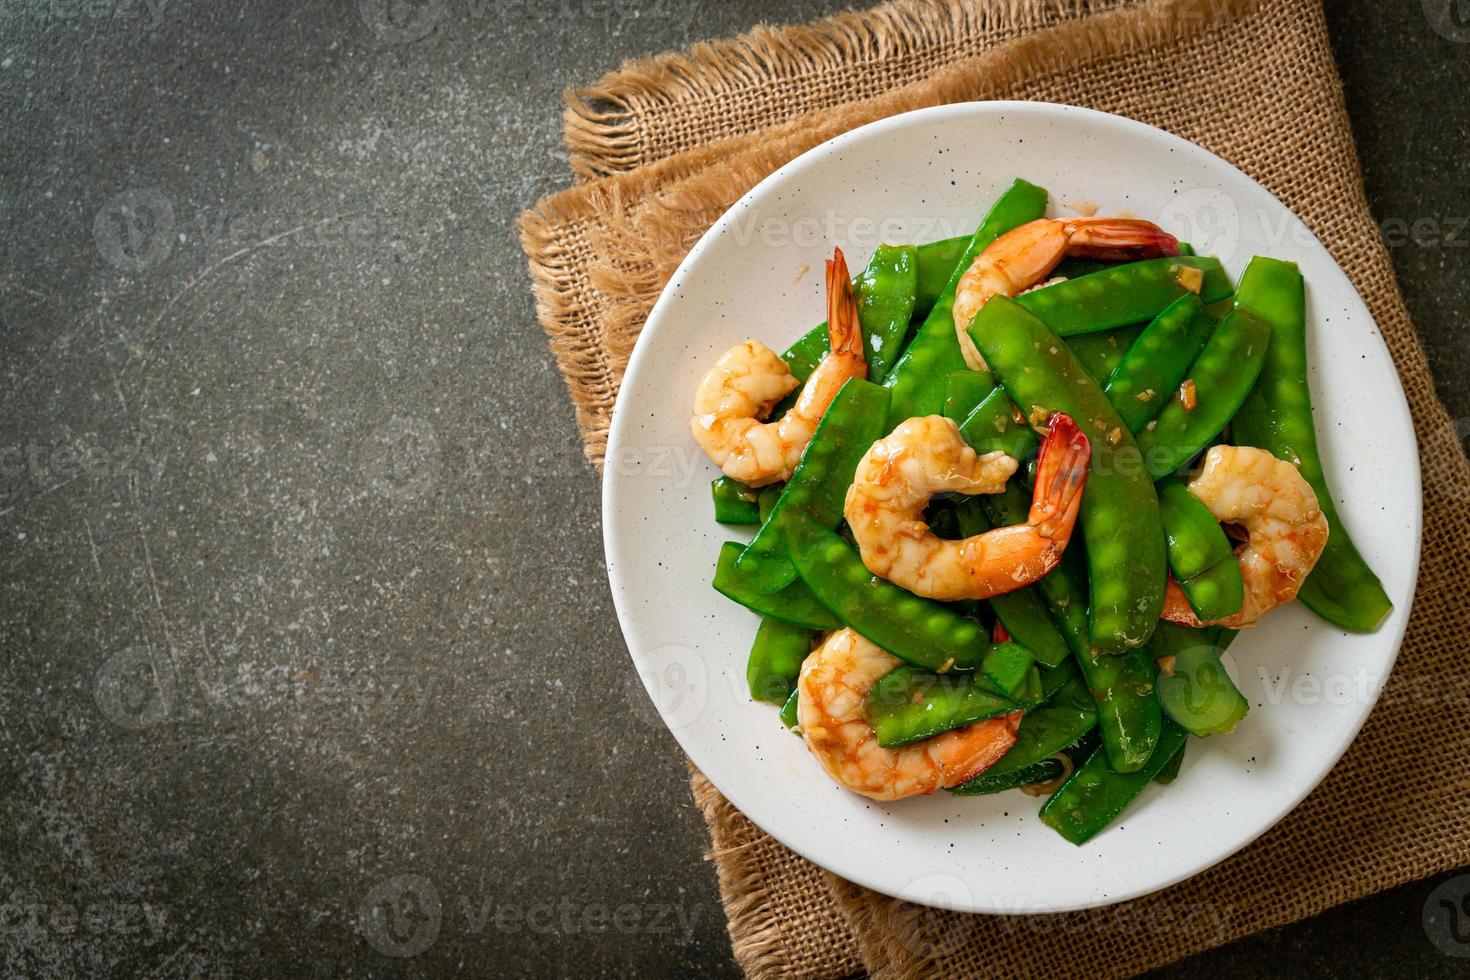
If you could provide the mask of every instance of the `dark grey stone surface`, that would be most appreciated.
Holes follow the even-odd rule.
[[[763,19],[805,19],[843,4],[443,0],[385,21],[388,0],[298,5],[186,3],[182,0],[8,0],[0,4],[0,597],[0,973],[7,975],[281,976],[735,974],[677,747],[653,717],[624,654],[602,570],[596,478],[581,460],[569,407],[534,314],[513,223],[516,213],[566,182],[557,93],[630,57],[737,31]],[[1436,32],[1419,4],[1335,4],[1330,19],[1377,216],[1409,223],[1394,259],[1453,413],[1470,418],[1465,345],[1470,24],[1451,19]],[[1464,968],[1429,943],[1420,924],[1430,881],[1181,964],[1170,975],[1358,972],[1451,976]]]

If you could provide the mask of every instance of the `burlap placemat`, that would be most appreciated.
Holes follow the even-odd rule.
[[[1366,203],[1319,0],[1161,0],[1098,2],[900,0],[808,27],[760,31],[747,37],[630,65],[568,98],[567,137],[575,170],[592,181],[542,201],[521,220],[540,316],[569,387],[591,461],[600,467],[609,416],[628,353],[657,294],[689,247],[723,210],[778,165],[844,130],[908,109],[964,100],[1016,98],[1075,103],[1129,116],[1190,138],[1233,162],[1281,197],[1327,245],[1365,299],[1384,336],[1407,392],[1419,436],[1425,483],[1425,536],[1419,588],[1403,651],[1385,694],[1353,747],[1320,787],[1274,830],[1224,864],[1162,893],[1099,912],[1024,918],[953,915],[895,902],[819,871],[751,825],[696,772],[692,790],[707,820],[736,958],[752,976],[840,977],[865,969],[876,975],[1127,975],[1397,884],[1470,863],[1470,771],[1458,763],[1470,740],[1470,693],[1461,648],[1470,620],[1455,587],[1470,579],[1470,472],[1454,426],[1434,393],[1430,373]]]

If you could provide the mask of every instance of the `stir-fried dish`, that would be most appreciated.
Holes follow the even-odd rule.
[[[826,265],[826,319],[780,355],[755,338],[723,354],[698,385],[691,427],[696,441],[725,474],[712,484],[717,522],[760,527],[749,544],[725,543],[716,565],[714,588],[762,617],[746,665],[751,697],[774,704],[830,778],[853,793],[884,802],[946,790],[965,797],[1016,789],[1045,798],[1039,816],[1066,839],[1081,845],[1117,818],[1150,782],[1169,783],[1180,770],[1187,739],[1230,733],[1250,707],[1220,660],[1235,633],[1296,598],[1338,628],[1376,630],[1392,606],[1337,517],[1319,458],[1307,381],[1305,283],[1295,264],[1256,256],[1235,287],[1221,266],[1146,220],[1107,217],[1045,218],[1046,191],[1019,179],[995,203],[972,238],[879,248],[855,281],[839,248]]]

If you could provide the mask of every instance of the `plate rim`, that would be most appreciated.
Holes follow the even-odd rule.
[[[1070,104],[1021,100],[992,100],[951,103],[908,111],[868,123],[820,143],[774,170],[734,202],[700,237],[675,270],[650,311],[626,365],[618,391],[638,374],[651,346],[645,340],[659,331],[668,306],[706,249],[733,225],[739,212],[791,174],[811,166],[848,143],[942,117],[1018,113],[1063,117],[1075,114],[1167,143],[1189,154],[1199,155],[1247,182],[1299,225],[1309,238],[1308,247],[1320,248],[1375,328],[1378,321],[1339,262],[1303,220],[1264,185],[1212,151],[1175,134],[1128,117]],[[951,902],[946,894],[921,899],[895,893],[890,884],[862,872],[835,871],[784,835],[750,817],[739,790],[732,792],[715,775],[699,770],[747,819],[799,856],[832,873],[887,896],[947,910],[973,914],[1040,915],[1104,908],[1159,892],[1199,874],[1235,856],[1277,825],[1315,791],[1354,743],[1379,700],[1401,652],[1419,576],[1423,533],[1423,489],[1417,435],[1405,390],[1381,329],[1374,330],[1379,348],[1393,370],[1396,393],[1403,411],[1396,413],[1414,449],[1412,474],[1413,528],[1412,580],[1408,587],[1409,605],[1389,642],[1382,683],[1364,700],[1347,736],[1283,807],[1238,843],[1163,880],[1140,887],[1122,889],[1088,901],[1037,904],[1020,910],[992,907],[976,902]],[[605,566],[619,628],[635,670],[643,666],[628,637],[631,612],[614,580],[618,548],[614,541],[617,522],[615,500],[620,475],[604,472],[600,496]],[[604,458],[616,458],[631,418],[621,397],[615,399]],[[641,669],[637,672],[665,727],[691,762],[696,754],[679,729],[669,726],[649,679]],[[1323,622],[1318,628],[1334,628]]]

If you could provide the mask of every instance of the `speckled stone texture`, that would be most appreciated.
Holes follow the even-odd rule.
[[[679,752],[654,715],[625,656],[602,571],[597,480],[582,459],[565,395],[536,321],[512,222],[519,211],[567,182],[557,93],[630,57],[735,32],[763,19],[808,20],[842,3],[388,0],[290,5],[140,0],[9,0],[0,4],[0,566],[0,974],[118,976],[735,975]],[[1470,286],[1470,23],[1449,0],[1391,4],[1329,2],[1329,16],[1372,198],[1452,415],[1470,419],[1470,362],[1461,333]],[[1464,967],[1427,940],[1420,917],[1436,883],[1427,881],[1164,970],[1175,976],[1323,974],[1349,950],[1356,973],[1456,976]]]

